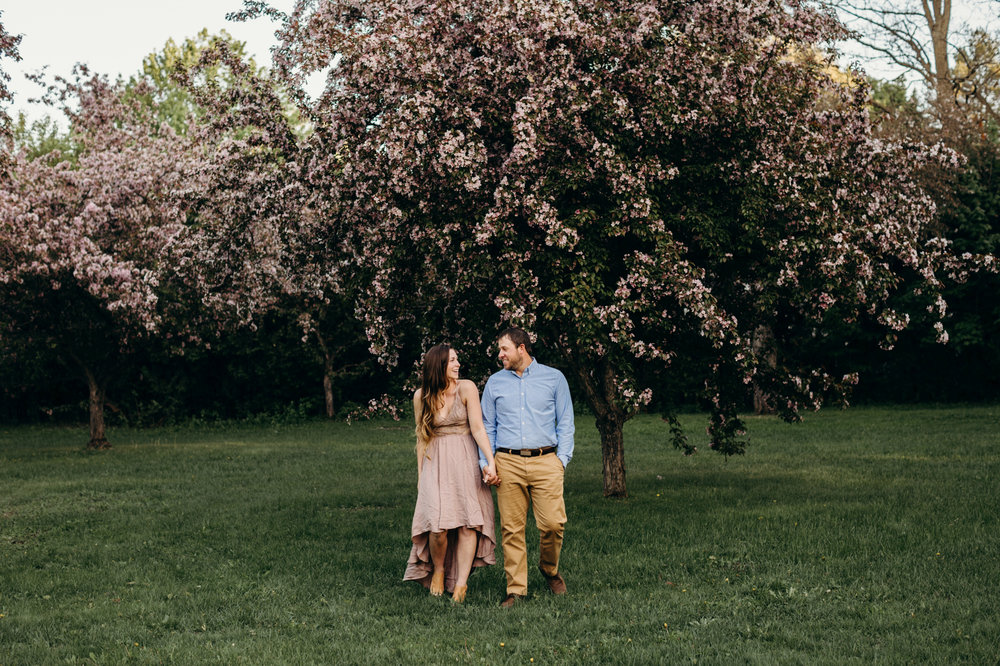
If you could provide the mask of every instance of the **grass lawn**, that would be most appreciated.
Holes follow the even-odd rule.
[[[85,452],[86,429],[0,428],[0,665],[82,663],[254,664],[413,663],[735,663],[744,664],[997,663],[1000,658],[1000,406],[936,408],[859,408],[808,415],[802,424],[790,425],[768,418],[749,418],[751,441],[747,456],[726,461],[709,450],[687,458],[670,449],[666,425],[649,415],[630,422],[625,431],[629,499],[602,499],[598,436],[589,417],[579,418],[576,455],[566,474],[568,522],[561,569],[571,592],[563,598],[549,595],[537,570],[530,569],[531,598],[509,611],[497,608],[505,588],[501,565],[474,573],[465,606],[429,596],[420,585],[402,582],[416,482],[411,424],[386,421],[350,425],[320,422],[278,427],[239,425],[111,432],[113,451]],[[705,417],[693,414],[682,419],[693,437],[704,431]],[[537,557],[537,537],[530,534],[529,555]]]

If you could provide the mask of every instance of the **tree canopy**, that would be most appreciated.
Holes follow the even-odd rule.
[[[851,373],[832,373],[815,358],[797,351],[801,340],[817,336],[828,322],[870,317],[890,336],[907,325],[907,315],[889,305],[905,274],[917,276],[921,296],[943,317],[939,272],[958,267],[945,241],[931,231],[935,204],[912,175],[932,163],[957,164],[948,149],[881,140],[873,135],[866,110],[867,88],[831,81],[823,64],[793,54],[824,47],[845,34],[833,16],[808,3],[647,1],[405,2],[332,0],[300,3],[285,23],[276,66],[292,85],[325,70],[327,87],[304,111],[314,124],[308,180],[317,185],[316,207],[352,263],[360,289],[359,308],[374,350],[390,365],[414,339],[422,346],[447,336],[482,359],[500,325],[518,323],[538,336],[550,362],[565,368],[581,388],[602,435],[606,495],[625,494],[622,424],[650,399],[649,388],[637,383],[637,368],[655,363],[667,379],[681,366],[699,368],[711,410],[712,446],[726,455],[744,451],[737,411],[751,382],[760,382],[786,419],[820,403],[828,392],[855,380]],[[782,353],[776,366],[764,361],[775,347]]]
[[[117,83],[79,68],[74,79],[52,87],[68,120],[72,160],[57,152],[33,154],[23,149],[12,160],[9,185],[0,194],[0,295],[5,305],[0,317],[0,353],[51,353],[78,370],[90,388],[91,447],[107,447],[103,416],[107,384],[137,348],[153,343],[180,353],[223,330],[253,323],[254,317],[274,303],[287,279],[282,258],[289,252],[298,208],[275,146],[297,143],[282,112],[282,103],[226,40],[220,40],[204,59],[179,66],[167,82],[146,75]],[[258,116],[246,110],[267,107],[268,127],[253,125]],[[235,71],[221,86],[216,80],[219,64]],[[184,113],[176,111],[179,93],[185,93]]]
[[[14,97],[6,85],[10,80],[10,75],[0,66],[0,168],[4,167],[9,158],[11,147],[9,143],[11,136],[11,121],[6,106]],[[8,33],[4,26],[2,19],[3,12],[0,10],[0,63],[5,58],[19,61],[20,57],[18,48],[21,40],[21,36]]]

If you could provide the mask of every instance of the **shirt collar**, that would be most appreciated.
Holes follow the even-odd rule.
[[[525,375],[531,374],[531,370],[537,365],[537,361],[532,356],[532,359],[528,366],[524,369],[520,376],[515,370],[507,370],[516,377],[522,377]]]

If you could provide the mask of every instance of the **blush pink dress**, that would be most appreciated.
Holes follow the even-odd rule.
[[[477,543],[473,568],[495,564],[495,535],[493,498],[488,486],[482,482],[478,456],[478,449],[469,427],[467,410],[460,396],[456,396],[448,415],[435,428],[436,434],[428,446],[429,459],[424,459],[418,487],[418,494],[411,529],[412,546],[403,580],[415,580],[429,588],[433,570],[429,545],[429,533],[450,530],[464,526],[477,531]],[[445,568],[445,587],[449,592],[453,590],[457,576],[454,558],[458,532],[449,532]]]

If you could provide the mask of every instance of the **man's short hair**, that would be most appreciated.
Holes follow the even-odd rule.
[[[530,338],[526,332],[522,329],[517,327],[509,327],[501,332],[497,337],[497,341],[505,337],[509,338],[515,348],[523,345],[528,354],[532,356],[532,346]]]

